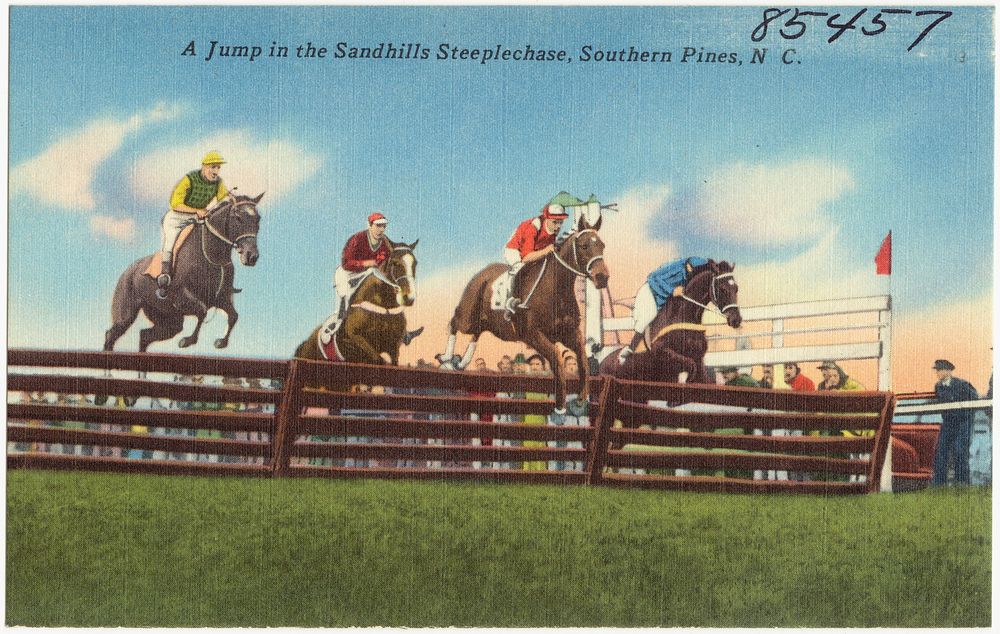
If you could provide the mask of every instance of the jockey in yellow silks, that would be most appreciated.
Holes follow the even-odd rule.
[[[178,236],[185,227],[206,216],[210,203],[220,201],[229,194],[219,175],[220,170],[225,161],[217,151],[210,151],[203,157],[200,169],[189,172],[176,185],[170,198],[170,205],[161,222],[162,234],[161,252],[162,270],[157,279],[157,295],[162,298],[166,298],[166,290],[172,280],[172,252]]]

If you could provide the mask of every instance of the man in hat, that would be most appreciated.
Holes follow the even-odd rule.
[[[932,486],[944,486],[947,481],[949,462],[954,461],[955,482],[959,484],[969,484],[970,480],[969,462],[971,435],[973,424],[973,410],[963,409],[942,411],[942,423],[935,453]],[[954,366],[949,360],[939,359],[933,364],[938,380],[934,387],[937,401],[942,403],[975,400],[979,398],[977,391],[969,382],[953,376]]]
[[[342,253],[342,264],[335,270],[334,280],[338,319],[343,318],[349,298],[370,269],[381,265],[390,255],[391,251],[385,235],[388,220],[381,212],[375,211],[368,216],[368,228],[351,236],[346,243]]]
[[[735,386],[758,387],[761,385],[750,374],[741,373],[737,367],[730,366],[720,368],[720,371],[727,386]]]
[[[521,299],[512,296],[515,277],[524,265],[546,257],[555,250],[555,242],[562,226],[568,215],[563,205],[551,201],[542,210],[539,216],[523,221],[515,230],[504,249],[504,258],[510,267],[506,280],[502,280],[498,290],[502,292],[502,304],[507,313],[512,315]]]
[[[830,360],[822,362],[817,368],[821,370],[823,379],[819,385],[817,390],[865,390],[864,386],[849,376],[838,364]]]
[[[225,161],[218,151],[210,151],[203,157],[201,167],[186,174],[176,185],[170,198],[170,207],[161,221],[162,237],[161,248],[162,272],[157,278],[157,296],[164,300],[168,288],[172,280],[172,252],[178,236],[185,227],[206,216],[212,201],[220,201],[227,196],[228,192],[219,174]]]
[[[619,352],[622,363],[634,351],[643,337],[646,329],[670,298],[680,296],[685,286],[697,268],[708,264],[708,259],[696,256],[679,259],[665,264],[648,274],[646,282],[638,289],[634,302],[632,315],[634,335],[630,343]]]

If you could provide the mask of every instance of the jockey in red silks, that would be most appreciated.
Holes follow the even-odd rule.
[[[515,277],[518,272],[524,265],[546,257],[555,250],[555,242],[564,221],[569,217],[563,206],[557,203],[549,203],[543,209],[540,216],[523,221],[517,228],[506,245],[504,251],[504,258],[510,267],[507,276],[505,288],[504,308],[511,315],[520,299],[511,296]]]
[[[368,229],[355,234],[346,242],[342,255],[342,265],[335,270],[334,281],[337,301],[336,314],[342,320],[349,298],[370,269],[380,266],[390,255],[390,249],[385,233],[388,221],[382,213],[376,211],[368,216]]]

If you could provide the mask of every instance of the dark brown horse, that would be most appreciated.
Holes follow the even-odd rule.
[[[600,363],[600,373],[630,379],[663,382],[677,382],[682,373],[686,373],[688,383],[708,383],[703,361],[707,350],[705,327],[701,325],[703,314],[710,303],[715,305],[715,310],[725,316],[729,327],[738,328],[742,321],[738,303],[738,285],[733,276],[734,264],[709,260],[708,264],[695,269],[680,296],[670,298],[657,314],[645,333],[647,350],[630,354],[622,364],[617,350],[611,353]]]
[[[604,244],[597,232],[601,224],[600,218],[592,228],[582,219],[578,231],[568,234],[557,249],[547,256],[523,266],[513,284],[512,295],[521,299],[521,306],[509,320],[505,316],[505,311],[491,308],[492,285],[499,276],[507,274],[508,266],[499,263],[491,264],[475,275],[468,284],[449,324],[449,338],[446,352],[438,357],[444,368],[463,369],[471,359],[479,337],[487,331],[502,340],[523,342],[539,353],[548,361],[557,381],[555,408],[561,412],[565,405],[566,383],[556,346],[557,342],[575,352],[579,360],[580,402],[587,401],[587,367],[579,308],[574,291],[576,277],[589,277],[599,289],[607,286],[609,271],[603,259]],[[453,356],[457,333],[470,334],[472,339],[460,362],[453,364]]]
[[[371,273],[360,282],[345,311],[343,321],[332,336],[324,332],[325,324],[321,324],[295,351],[295,358],[315,360],[345,361],[381,365],[398,365],[400,347],[415,335],[407,333],[404,307],[412,306],[416,298],[415,275],[417,263],[413,252],[419,240],[411,244],[389,242],[391,249],[390,255],[380,267],[371,269]]]
[[[112,300],[112,325],[106,332],[104,350],[111,351],[116,342],[131,326],[141,310],[153,324],[140,332],[139,350],[145,352],[151,343],[172,338],[183,330],[184,316],[193,315],[198,319],[194,332],[180,340],[179,346],[185,348],[197,342],[201,326],[209,309],[213,307],[225,311],[228,317],[228,326],[224,336],[214,341],[215,348],[225,348],[238,317],[233,305],[234,266],[231,257],[232,250],[236,249],[244,266],[253,266],[258,258],[257,239],[260,217],[256,207],[264,194],[253,198],[241,195],[226,199],[218,204],[195,227],[176,255],[175,276],[166,298],[158,299],[156,281],[144,272],[154,257],[159,257],[159,253],[137,260],[120,276]]]

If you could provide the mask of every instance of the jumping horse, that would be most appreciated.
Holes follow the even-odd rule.
[[[389,242],[390,255],[380,266],[369,269],[370,273],[360,282],[345,311],[342,322],[334,330],[331,319],[314,329],[309,337],[298,346],[294,356],[300,359],[354,362],[381,365],[398,365],[400,347],[423,330],[407,333],[404,307],[412,306],[416,298],[415,274],[417,262],[413,252],[419,240],[411,244]]]
[[[264,194],[254,197],[240,195],[227,198],[212,208],[204,218],[198,221],[176,255],[174,280],[165,299],[158,298],[156,280],[145,273],[153,258],[159,257],[159,253],[140,259],[131,264],[119,278],[112,298],[112,325],[106,332],[104,350],[110,351],[121,336],[131,327],[141,310],[153,325],[140,332],[139,350],[144,353],[152,343],[172,338],[183,330],[185,316],[196,316],[197,322],[194,331],[179,342],[181,349],[195,344],[198,340],[200,329],[210,308],[220,309],[227,314],[228,324],[225,334],[214,342],[216,348],[225,348],[239,315],[233,305],[234,285],[234,267],[230,254],[235,250],[244,266],[254,266],[258,258],[257,237],[260,221],[257,206]]]
[[[499,276],[507,274],[508,267],[500,263],[490,264],[474,276],[466,287],[449,323],[447,350],[437,357],[445,369],[464,369],[471,360],[479,338],[486,331],[502,340],[523,342],[543,356],[552,368],[556,381],[556,411],[562,413],[566,405],[566,382],[556,345],[560,343],[575,353],[579,361],[580,401],[586,403],[588,392],[588,371],[583,336],[580,326],[581,317],[574,290],[574,283],[577,278],[588,278],[599,288],[606,287],[610,275],[603,256],[605,244],[597,234],[602,221],[600,217],[592,227],[582,218],[577,230],[567,235],[552,253],[523,267],[514,281],[512,295],[521,299],[521,307],[511,316],[491,306],[492,285]],[[472,338],[460,362],[454,363],[454,351],[457,333],[470,334]]]
[[[616,349],[610,352],[599,365],[599,372],[620,378],[661,382],[678,382],[684,373],[690,383],[708,383],[703,361],[707,350],[706,327],[701,324],[704,310],[713,310],[723,315],[731,328],[738,328],[742,321],[738,303],[738,285],[733,275],[734,266],[725,261],[719,262],[710,260],[707,264],[696,268],[679,296],[670,298],[659,311],[645,333],[646,350],[628,355],[623,364]]]

